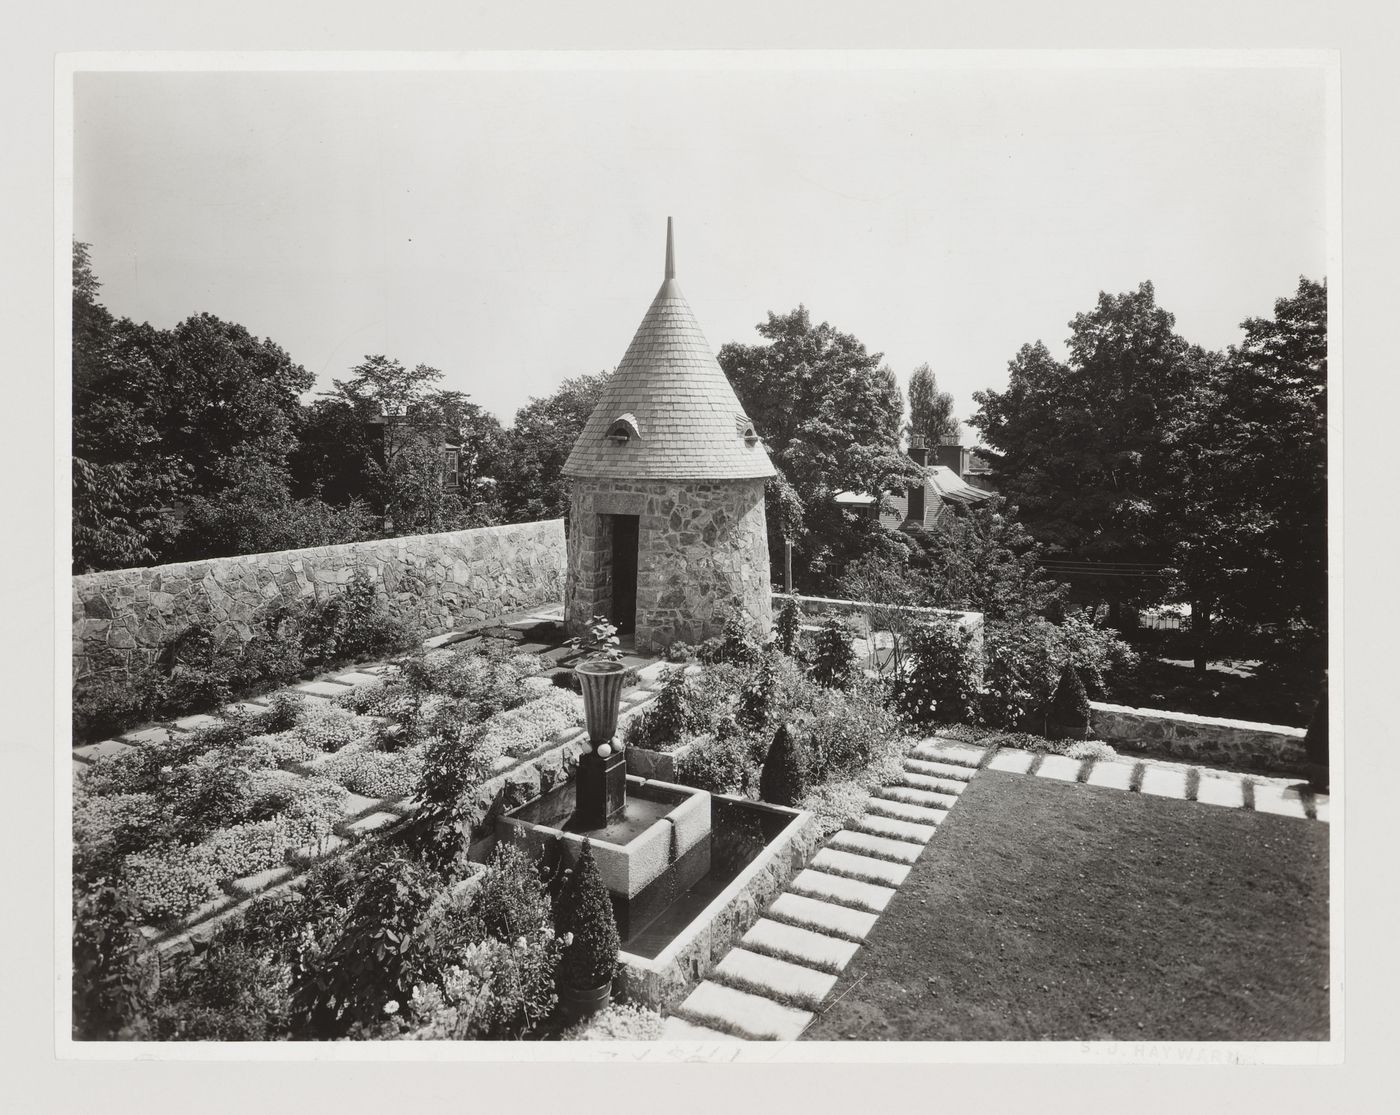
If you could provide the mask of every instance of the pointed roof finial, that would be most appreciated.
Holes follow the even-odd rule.
[[[667,221],[666,253],[665,266],[665,279],[675,279],[675,269],[672,218],[668,216]]]

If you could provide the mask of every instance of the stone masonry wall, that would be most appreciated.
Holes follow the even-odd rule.
[[[1091,702],[1091,736],[1125,748],[1161,753],[1185,760],[1276,773],[1301,773],[1305,766],[1304,729],[1293,727]]]
[[[611,555],[611,515],[636,515],[639,519],[636,644],[639,650],[661,650],[678,640],[695,644],[722,631],[724,617],[735,600],[764,635],[772,627],[771,588],[762,479],[715,481],[640,481],[578,479],[572,484],[567,581],[565,592],[565,621],[571,633],[580,633],[594,614],[608,614],[612,604]]]
[[[377,588],[389,611],[423,637],[441,634],[457,626],[560,600],[566,555],[562,519],[538,522],[79,575],[72,580],[73,669],[75,681],[106,668],[134,668],[153,659],[163,645],[198,619],[212,622],[219,636],[248,640],[255,613],[265,606],[298,598],[322,600],[341,590],[361,568]]]

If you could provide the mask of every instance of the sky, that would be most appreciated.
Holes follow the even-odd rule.
[[[206,311],[276,341],[325,388],[370,353],[430,365],[503,421],[568,377],[616,365],[662,279],[666,216],[675,218],[678,279],[714,351],[727,341],[759,342],[755,324],[799,305],[881,353],[904,385],[915,365],[928,361],[963,419],[974,413],[973,390],[1005,387],[1008,362],[1023,343],[1042,340],[1060,355],[1072,316],[1093,307],[1100,291],[1123,292],[1149,279],[1186,339],[1214,349],[1238,341],[1244,318],[1264,315],[1305,276],[1322,279],[1326,263],[1325,101],[1322,71],[1290,68],[1042,68],[969,66],[787,70],[720,66],[544,71],[81,73],[75,81],[74,237],[90,243],[104,303],[115,313],[164,327]]]

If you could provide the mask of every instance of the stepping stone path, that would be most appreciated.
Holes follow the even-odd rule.
[[[865,813],[832,836],[742,939],[665,1021],[660,1038],[667,1041],[797,1040],[815,1018],[826,997],[967,785],[975,777],[985,756],[984,748],[935,738],[914,744],[905,758],[900,782],[880,789],[867,801]],[[987,763],[988,768],[1089,785],[1327,821],[1328,796],[1310,794],[1297,783],[1158,761],[1121,758],[1088,760],[1002,748]]]
[[[913,864],[975,774],[985,751],[980,747],[929,739],[911,748],[899,783],[881,788],[867,803],[866,813],[832,836],[741,940],[665,1021],[661,1037],[666,1041],[794,1040],[802,1034],[904,880]]]

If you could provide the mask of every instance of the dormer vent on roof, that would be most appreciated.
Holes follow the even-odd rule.
[[[607,440],[619,445],[626,445],[629,440],[636,439],[640,440],[641,436],[638,421],[632,413],[624,413],[615,418],[608,428],[606,435]]]

